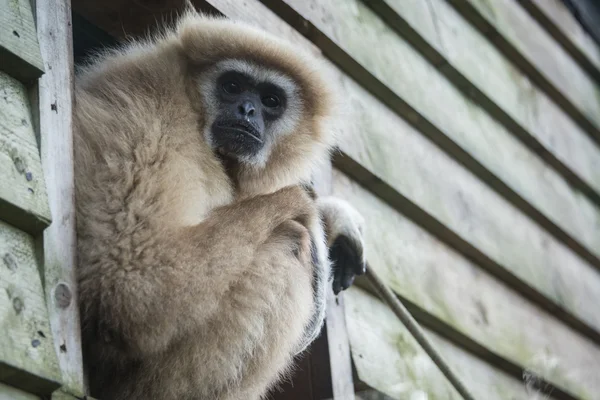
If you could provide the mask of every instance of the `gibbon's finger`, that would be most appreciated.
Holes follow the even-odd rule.
[[[292,252],[302,263],[308,262],[307,261],[312,252],[312,240],[308,230],[304,225],[299,222],[291,220],[288,220],[281,224],[273,231],[272,238],[278,241],[284,242],[289,245]]]
[[[302,183],[300,186],[303,188],[312,200],[316,200],[317,196],[316,192],[312,183]]]
[[[333,284],[334,293],[337,294],[341,291],[346,289],[351,286],[356,275],[362,275],[365,271],[365,264],[362,255],[362,247],[357,246],[346,236],[340,235],[335,240],[329,250],[329,256],[334,265],[333,272],[334,277]]]

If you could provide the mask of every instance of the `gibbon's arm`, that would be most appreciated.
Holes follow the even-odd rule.
[[[278,275],[271,271],[261,271],[261,265],[255,265],[258,257],[270,257],[266,247],[273,249],[272,254],[286,254],[301,264],[293,267],[300,269],[305,266],[304,274],[308,276],[306,298],[297,299],[298,305],[307,309],[304,324],[308,323],[312,299],[311,285],[312,267],[308,226],[317,216],[315,204],[301,187],[288,187],[271,194],[258,196],[216,209],[201,223],[195,226],[183,228],[171,236],[155,239],[153,246],[144,250],[143,254],[127,254],[129,267],[113,271],[103,270],[101,276],[93,275],[80,277],[83,303],[97,302],[100,336],[134,357],[146,357],[163,351],[175,340],[199,334],[202,326],[218,321],[225,309],[231,314],[237,308],[230,303],[245,296],[244,280],[252,278],[255,293],[261,297],[261,278],[274,287],[264,288],[262,295],[289,295],[288,281],[274,282],[270,277]],[[296,279],[294,273],[285,272],[280,279]],[[239,319],[247,318],[252,325],[254,315],[239,315]],[[265,299],[249,298],[241,302],[260,302]],[[252,332],[238,332],[241,338]],[[213,331],[212,336],[226,333]],[[283,262],[283,268],[292,264]],[[295,342],[301,338],[289,338]],[[89,290],[97,291],[94,296]]]

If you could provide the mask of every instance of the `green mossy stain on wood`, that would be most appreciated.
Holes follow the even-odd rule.
[[[49,394],[59,386],[60,374],[53,342],[53,338],[49,323],[43,288],[40,279],[38,262],[35,256],[35,241],[31,236],[5,223],[0,221],[0,255],[5,259],[9,256],[13,260],[15,268],[11,270],[0,263],[0,319],[2,323],[2,335],[0,335],[0,380],[28,392],[39,394]]]

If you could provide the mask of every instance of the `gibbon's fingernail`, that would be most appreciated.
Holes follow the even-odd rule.
[[[351,274],[353,275],[346,276],[342,284],[342,290],[346,290],[347,289],[351,286],[355,279],[355,275]]]
[[[335,278],[333,284],[333,291],[335,295],[338,295],[342,290],[342,289],[339,278]]]
[[[366,263],[361,262],[357,264],[358,266],[358,267],[355,272],[357,276],[358,275],[362,275],[366,273]]]

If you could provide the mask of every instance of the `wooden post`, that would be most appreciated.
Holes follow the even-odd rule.
[[[354,388],[349,341],[345,321],[345,317],[343,297],[343,291],[336,298],[330,286],[327,302],[326,327],[330,369],[331,369],[331,384],[333,395],[333,400],[354,400]],[[322,172],[315,179],[314,184],[317,192],[320,196],[331,194],[332,165],[329,161],[323,167]]]
[[[51,326],[62,375],[63,391],[79,396],[84,394],[84,380],[75,271],[76,253],[72,119],[73,85],[73,60],[71,6],[70,0],[36,0],[36,14],[38,39],[46,73],[39,80],[38,96],[41,157],[45,177],[52,220],[51,225],[45,230],[43,238],[45,291]]]
[[[346,328],[343,295],[343,291],[335,299],[332,291],[330,294],[327,305],[327,320],[326,324],[329,354],[331,373],[331,379],[333,395],[333,400],[354,400],[354,387],[351,360],[349,341]]]

